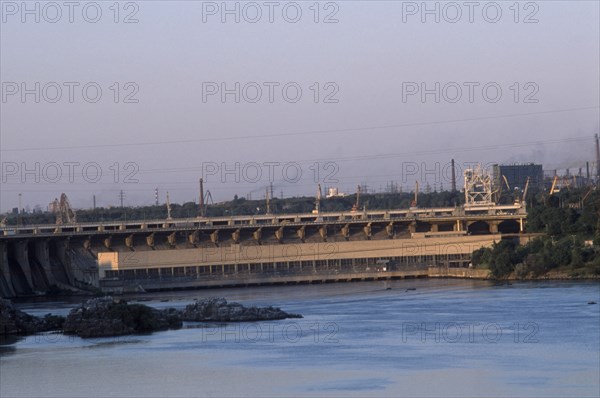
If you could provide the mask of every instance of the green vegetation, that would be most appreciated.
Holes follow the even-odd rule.
[[[530,199],[527,223],[527,232],[546,234],[520,246],[513,240],[502,241],[490,248],[483,248],[473,252],[473,263],[476,267],[489,268],[494,278],[506,278],[512,274],[517,278],[537,278],[551,271],[556,271],[571,277],[600,277],[600,192],[586,189],[565,190],[549,197],[544,197],[540,194]]]

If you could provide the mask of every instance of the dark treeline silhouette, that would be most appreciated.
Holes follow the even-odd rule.
[[[163,219],[167,217],[167,205],[154,206],[116,207],[77,210],[77,222],[94,222]],[[212,217],[266,214],[266,200],[248,200],[237,196],[231,201],[208,205],[206,211],[207,216]],[[411,193],[378,193],[376,194],[361,194],[359,208],[368,210],[383,209],[408,209],[415,195]],[[315,197],[295,197],[281,199],[275,198],[270,201],[271,212],[275,214],[294,213],[311,213],[315,207]],[[421,193],[418,197],[418,207],[436,207],[455,206],[464,203],[464,195],[459,192],[443,192]],[[321,211],[350,211],[357,200],[355,194],[342,197],[322,198],[320,207]],[[199,213],[198,204],[192,202],[181,204],[171,204],[171,218],[195,218]],[[47,224],[53,224],[56,220],[56,216],[49,212],[23,214],[21,218],[22,225]],[[17,214],[7,214],[7,224],[15,225],[19,222]]]

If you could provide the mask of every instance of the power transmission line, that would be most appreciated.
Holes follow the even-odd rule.
[[[64,146],[2,149],[0,149],[1,152],[17,152],[28,151],[68,149],[80,149],[137,146],[155,145],[181,144],[241,140],[297,136],[310,135],[320,135],[377,130],[381,130],[393,128],[400,128],[459,123],[475,121],[490,120],[559,113],[596,109],[600,109],[598,106],[584,107],[534,112],[511,114],[483,116],[479,117],[433,121],[415,122],[390,125],[361,127],[340,129],[320,130],[280,133],[269,133],[244,136],[216,137],[182,140],[153,141],[132,143],[80,145]]]

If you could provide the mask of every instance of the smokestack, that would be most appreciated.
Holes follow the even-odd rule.
[[[199,213],[200,217],[204,217],[205,215],[205,210],[204,195],[203,182],[203,178],[200,178],[199,183],[199,188],[200,192],[199,199]]]
[[[270,202],[270,198],[269,194],[270,192],[269,187],[266,187],[266,215],[271,214]]]
[[[590,174],[589,161],[586,161],[586,183],[589,184],[590,180]]]
[[[418,181],[416,181],[416,184],[414,198],[414,206],[416,207],[418,205],[418,201],[419,185]]]
[[[455,162],[453,158],[451,161],[451,172],[452,170],[451,178],[452,178],[451,182],[451,186],[452,192],[455,192],[456,190],[456,179],[455,166]]]

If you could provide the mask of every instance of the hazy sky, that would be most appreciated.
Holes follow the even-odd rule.
[[[118,191],[125,191],[125,205],[153,204],[155,187],[163,204],[167,190],[173,203],[198,199],[198,179],[202,176],[215,201],[251,194],[253,199],[263,198],[265,188],[273,178],[275,195],[314,194],[317,182],[352,194],[359,182],[379,191],[391,180],[411,190],[416,180],[449,188],[447,163],[454,157],[458,164],[540,162],[548,169],[578,169],[594,159],[593,135],[599,132],[600,14],[598,1],[476,2],[426,2],[427,14],[422,2],[379,1],[290,2],[133,1],[111,2],[27,2],[28,14],[21,2],[1,1],[0,63],[2,87],[0,133],[2,171],[0,212],[17,206],[20,192],[24,206],[46,205],[65,191],[76,208],[91,207],[94,194],[99,207],[119,204]]]

